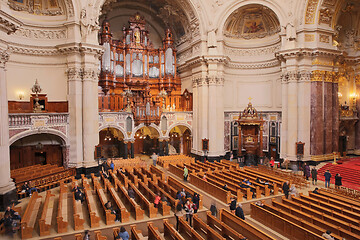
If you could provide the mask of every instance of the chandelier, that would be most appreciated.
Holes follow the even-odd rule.
[[[110,129],[108,126],[107,130],[104,140],[107,141],[111,141],[112,137],[111,139],[111,134]]]

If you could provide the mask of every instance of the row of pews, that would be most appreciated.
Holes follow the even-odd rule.
[[[195,162],[195,158],[188,156],[180,154],[181,155],[176,155],[162,156],[158,157],[157,162],[157,164],[164,168],[168,169],[169,168],[169,164],[190,164]]]
[[[284,180],[275,176],[270,176],[264,173],[260,173],[251,168],[239,168],[237,164],[223,159],[221,162],[204,162],[206,163],[199,162],[188,164],[169,164],[169,171],[179,177],[183,176],[184,169],[185,165],[188,168],[190,175],[189,181],[190,183],[217,198],[225,203],[230,203],[231,197],[235,197],[239,203],[245,199],[249,200],[253,198],[253,194],[256,198],[260,198],[263,196],[278,195]],[[238,183],[242,182],[245,178],[249,179],[252,184],[247,188],[241,187]],[[267,182],[269,184],[257,183],[256,180],[258,179],[263,182]],[[228,190],[225,190],[223,187],[226,183]],[[206,175],[206,180],[204,180],[204,175]]]
[[[324,189],[320,189],[317,194],[310,191],[308,195],[301,194],[297,197],[293,196],[290,200],[283,197],[281,201],[272,200],[272,204],[265,204],[261,207],[251,203],[251,217],[278,232],[291,239],[323,239],[321,236],[325,231],[330,230],[336,239],[349,239],[351,240],[360,239],[360,202],[355,199],[332,193]]]

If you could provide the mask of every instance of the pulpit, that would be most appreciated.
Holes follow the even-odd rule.
[[[264,121],[258,113],[256,109],[253,107],[250,101],[248,105],[240,114],[238,122],[239,124],[239,156],[245,156],[249,159],[254,159],[257,157],[263,157],[263,125]]]

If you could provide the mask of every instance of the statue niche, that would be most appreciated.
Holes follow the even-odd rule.
[[[258,113],[256,109],[252,105],[250,101],[248,105],[240,115],[238,120],[239,126],[239,155],[244,156],[245,154],[247,160],[249,164],[255,164],[255,158],[259,157],[263,157],[263,149],[262,151],[263,143],[263,125],[264,121]]]

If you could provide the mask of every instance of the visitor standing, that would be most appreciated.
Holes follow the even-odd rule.
[[[329,187],[328,188],[330,187],[331,174],[329,170],[328,170],[324,173],[325,181],[325,187]]]
[[[188,170],[186,166],[184,166],[184,171],[183,175],[184,177],[184,181],[187,181],[188,175]]]
[[[242,205],[241,203],[237,203],[237,206],[235,210],[235,215],[240,218],[244,220],[245,220],[244,211],[243,213]]]
[[[311,173],[312,179],[312,183],[313,185],[317,185],[317,175],[318,173],[316,168],[314,168],[316,167],[312,168]]]
[[[158,156],[154,151],[151,157],[151,159],[153,160],[153,164],[155,167],[157,162]]]
[[[304,168],[304,174],[306,178],[306,180],[309,180],[310,174],[310,168],[308,164],[306,164]]]
[[[338,172],[335,176],[335,188],[338,189],[339,189],[342,184],[342,178]]]
[[[283,185],[282,187],[283,191],[283,192],[285,195],[286,199],[288,199],[289,193],[289,183],[287,180]]]

